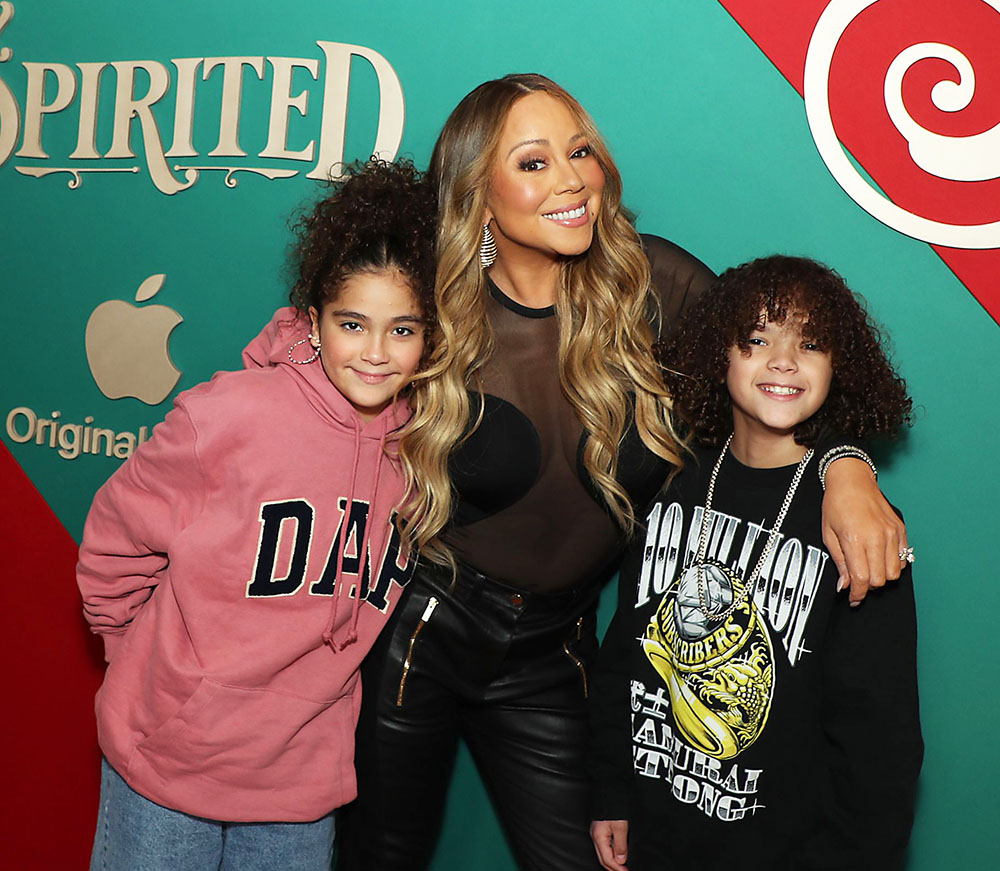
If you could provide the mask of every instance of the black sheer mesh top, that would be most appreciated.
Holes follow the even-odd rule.
[[[459,559],[492,578],[512,586],[537,591],[559,591],[600,578],[624,543],[613,519],[604,506],[582,464],[585,432],[560,387],[557,358],[558,328],[554,308],[530,309],[516,303],[491,283],[487,311],[495,337],[495,352],[483,369],[484,413],[481,425],[451,456],[450,469],[457,496],[455,519],[443,537]],[[652,267],[653,284],[662,299],[663,325],[667,330],[681,311],[715,278],[707,267],[682,249],[660,238],[644,236],[642,240]],[[655,494],[667,476],[667,464],[646,449],[633,426],[626,435],[619,453],[619,479],[639,510]],[[478,395],[473,395],[473,407],[478,408]]]

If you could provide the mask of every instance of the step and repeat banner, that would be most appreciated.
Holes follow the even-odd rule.
[[[75,550],[92,494],[164,417],[175,394],[240,363],[240,350],[286,298],[289,223],[338,164],[373,154],[409,156],[423,167],[450,108],[479,82],[511,72],[540,71],[565,85],[593,114],[613,149],[641,230],[667,236],[718,270],[772,251],[812,256],[838,268],[893,337],[895,357],[919,408],[916,426],[899,446],[879,454],[883,488],[904,511],[916,555],[923,721],[927,752],[909,868],[994,867],[1000,859],[993,824],[1000,755],[993,733],[1000,709],[994,690],[1000,651],[993,625],[1000,599],[993,572],[997,517],[1000,329],[1000,3],[983,0],[774,0],[580,2],[513,8],[456,2],[301,0],[284,8],[256,0],[137,4],[123,0],[0,2],[0,196],[4,341],[0,385],[4,630],[0,638],[9,679],[3,825],[5,866],[18,869],[85,868],[96,815],[98,760],[91,702],[103,670],[100,651],[84,627],[74,581]],[[459,761],[435,868],[514,868],[476,775],[465,755]]]

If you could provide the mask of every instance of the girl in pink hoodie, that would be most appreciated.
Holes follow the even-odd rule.
[[[434,196],[412,166],[372,161],[351,171],[299,224],[298,279],[290,295],[295,308],[281,310],[243,354],[249,369],[224,373],[180,395],[163,423],[95,496],[80,551],[78,579],[90,628],[104,638],[108,671],[96,700],[99,740],[105,758],[92,869],[298,869],[329,869],[334,833],[332,810],[355,798],[354,733],[360,702],[359,667],[414,569],[396,520],[404,484],[396,455],[396,439],[410,412],[400,395],[424,357],[424,336],[433,317]],[[311,328],[308,339],[300,339],[305,320]]]

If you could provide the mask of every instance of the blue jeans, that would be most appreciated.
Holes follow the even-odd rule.
[[[335,826],[333,813],[311,823],[244,823],[222,822],[192,816],[157,805],[135,792],[107,762],[103,759],[100,806],[90,871],[276,871],[329,871],[332,857]]]

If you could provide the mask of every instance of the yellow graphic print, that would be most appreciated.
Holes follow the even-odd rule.
[[[737,756],[757,739],[766,724],[773,696],[774,660],[769,636],[749,595],[726,618],[714,621],[706,615],[699,601],[696,568],[690,567],[671,585],[651,620],[642,643],[644,652],[667,686],[676,725],[694,748],[714,758],[727,759]],[[744,590],[744,580],[721,564],[710,561],[702,564],[707,607],[715,614],[725,610]]]

